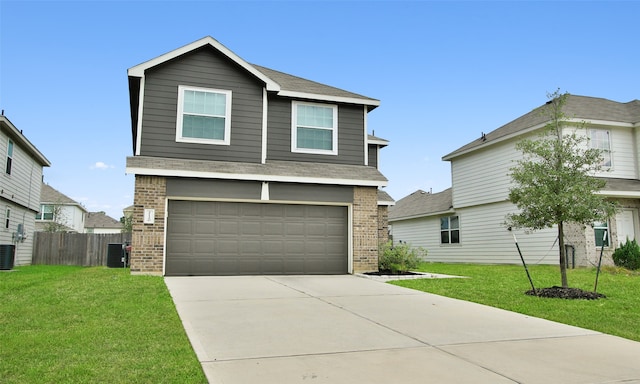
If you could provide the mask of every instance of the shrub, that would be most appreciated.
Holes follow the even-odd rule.
[[[389,241],[381,245],[379,252],[379,271],[389,271],[394,274],[398,274],[404,272],[415,269],[422,260],[422,258],[426,256],[427,252],[424,248],[414,248],[406,243],[401,243],[394,246],[392,242]]]
[[[615,265],[631,270],[635,270],[640,269],[640,247],[634,238],[634,240],[629,240],[627,237],[627,241],[614,251],[613,256],[613,260]]]

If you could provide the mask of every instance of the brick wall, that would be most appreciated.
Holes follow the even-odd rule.
[[[379,227],[377,197],[377,187],[354,187],[353,220],[353,269],[354,273],[378,271],[378,233]]]
[[[596,247],[594,229],[589,225],[582,225],[569,223],[565,225],[565,242],[574,246],[575,250],[575,254],[576,266],[590,267],[597,266],[601,249]],[[609,234],[610,246],[605,248],[603,252],[602,265],[613,265],[612,255],[618,244],[618,231],[615,217],[610,219],[609,223]],[[634,199],[618,199],[619,206],[622,208],[640,208],[640,200]]]
[[[388,215],[388,211],[389,207],[387,206],[378,206],[378,240],[379,244],[386,243],[389,239]]]
[[[132,229],[132,249],[130,257],[131,273],[136,274],[162,275],[164,246],[164,226],[166,191],[166,182],[165,177],[136,175],[135,182],[134,207]],[[144,209],[155,209],[155,219],[153,224],[143,224]]]

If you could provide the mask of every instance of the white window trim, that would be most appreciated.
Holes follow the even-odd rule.
[[[594,148],[592,142],[591,144],[592,138],[592,131],[601,131],[606,132],[606,133],[608,137],[608,142],[609,146],[608,150],[601,150],[604,152],[608,153],[610,160],[611,164],[612,165],[608,166],[603,165],[602,168],[605,170],[614,170],[614,162],[612,146],[612,134],[611,130],[607,129],[595,128],[590,128],[589,135],[589,144],[591,148]]]
[[[13,171],[13,160],[15,149],[15,142],[11,139],[9,138],[7,142],[7,156],[5,164],[5,174],[9,176],[11,176]],[[11,163],[11,164],[9,167],[9,163]],[[11,150],[11,154],[9,153]],[[6,169],[9,168],[10,167],[10,169]]]
[[[441,237],[441,232],[446,231],[440,228],[438,234],[440,237],[440,246],[450,247],[453,246],[458,246],[462,243],[460,238],[461,233],[461,229],[460,214],[453,214],[448,216],[443,216],[439,219],[447,218],[449,228],[445,230],[449,233],[449,242],[443,244]],[[458,242],[451,242],[451,232],[455,230],[459,231],[458,232]],[[454,229],[451,228],[451,217],[458,217],[458,227]]]
[[[291,151],[297,153],[319,154],[328,155],[338,155],[338,109],[337,105],[318,103],[292,101],[292,120],[291,143]],[[333,112],[333,121],[334,125],[332,129],[332,149],[328,150],[304,148],[297,148],[297,106],[302,105],[317,106],[327,108],[331,108]],[[321,129],[325,129],[329,130],[329,128],[319,128]]]
[[[176,122],[176,142],[196,143],[203,144],[226,145],[230,145],[231,112],[232,91],[198,87],[179,85],[178,88],[178,100]],[[227,99],[225,113],[225,125],[224,140],[197,138],[183,137],[182,133],[183,125],[184,91],[197,91],[215,93],[225,94]]]

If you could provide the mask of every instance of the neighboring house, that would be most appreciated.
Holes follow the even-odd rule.
[[[47,184],[42,183],[40,199],[40,209],[36,216],[36,231],[66,232],[79,233],[85,233],[86,216],[88,212],[81,204],[65,195]]]
[[[106,234],[121,233],[123,226],[121,222],[109,216],[104,212],[90,212],[86,215],[85,226],[85,233]]]
[[[510,170],[523,155],[515,149],[516,141],[539,133],[548,121],[540,107],[460,148],[445,156],[443,160],[451,162],[452,188],[433,195],[418,191],[398,201],[389,214],[394,242],[401,241],[428,248],[428,260],[450,262],[516,263],[520,260],[512,236],[504,225],[505,215],[516,211],[516,207],[507,199],[511,185]],[[567,132],[582,121],[586,122],[586,130],[578,131],[590,136],[590,145],[604,150],[604,163],[606,171],[593,176],[603,178],[608,182],[601,194],[618,201],[622,209],[609,223],[593,223],[593,226],[567,225],[564,233],[570,265],[595,266],[603,245],[605,261],[611,263],[611,254],[620,243],[639,236],[640,182],[640,100],[622,103],[604,99],[570,95],[563,110],[572,125],[563,128]],[[533,232],[515,231],[521,249],[526,260],[531,263],[558,264],[557,228],[552,228]],[[609,237],[602,240],[606,228]]]
[[[377,255],[381,232],[386,237],[386,212],[393,199],[377,190],[388,182],[378,169],[379,149],[387,145],[387,141],[366,134],[368,113],[379,105],[378,100],[248,63],[210,36],[128,69],[134,157],[127,157],[126,173],[135,174],[135,186],[131,273],[175,275],[314,274],[339,274],[377,270]]]
[[[0,245],[15,244],[15,254],[14,265],[23,265],[30,264],[32,259],[33,235],[35,228],[35,216],[39,209],[39,199],[42,182],[43,167],[52,165],[43,154],[2,114],[0,118],[0,158],[3,164],[0,180],[0,214],[2,218],[0,230]]]

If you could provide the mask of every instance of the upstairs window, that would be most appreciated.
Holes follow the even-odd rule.
[[[607,168],[611,168],[612,166],[611,148],[610,137],[610,133],[608,130],[594,129],[590,129],[590,141],[591,147],[597,149],[601,150],[603,159],[601,163],[602,167]]]
[[[319,104],[296,102],[294,101],[292,105],[292,152],[337,155],[337,106],[333,105]]]
[[[230,141],[231,106],[232,91],[220,90],[183,86],[179,86],[177,114],[176,141],[197,143],[229,145]]]
[[[10,139],[8,140],[7,151],[6,170],[6,174],[10,175],[12,170],[12,166],[13,150],[14,145],[13,141]]]
[[[442,217],[440,220],[441,244],[456,244],[460,243],[459,216],[450,216],[448,217]]]
[[[609,239],[608,222],[594,222],[594,229],[595,241],[596,247],[609,247]]]
[[[43,221],[50,221],[54,220],[54,206],[52,205],[43,204],[40,208],[40,213],[39,211],[36,215],[36,220]]]

